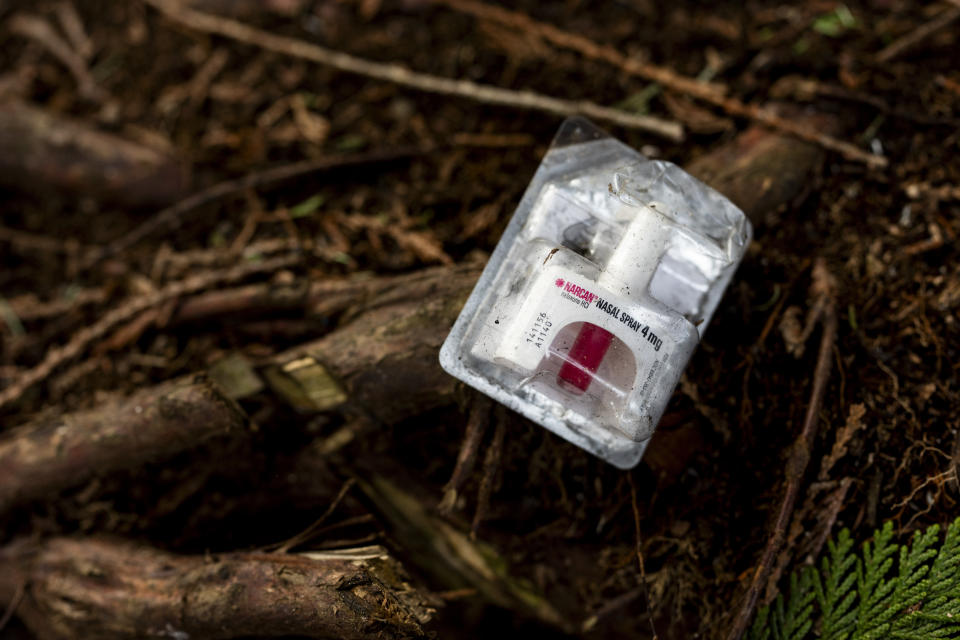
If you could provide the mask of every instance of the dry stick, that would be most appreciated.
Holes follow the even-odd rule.
[[[82,19],[71,1],[65,0],[56,5],[55,14],[62,30],[72,46],[73,50],[85,61],[89,61],[95,52],[95,48],[86,31]]]
[[[479,450],[482,439],[488,425],[491,409],[491,402],[486,396],[477,394],[474,398],[470,408],[464,438],[459,451],[455,467],[450,479],[444,488],[444,494],[439,507],[440,513],[449,513],[454,510],[459,495],[459,491],[472,472]]]
[[[63,64],[74,77],[77,83],[79,93],[85,98],[95,102],[102,102],[106,96],[104,92],[97,84],[90,72],[83,57],[76,52],[56,31],[47,21],[35,15],[21,13],[13,16],[9,21],[9,27],[12,32],[38,42]]]
[[[562,99],[526,91],[515,91],[493,86],[435,76],[413,71],[400,65],[374,62],[291,38],[260,30],[240,22],[182,7],[172,0],[145,0],[169,18],[191,29],[223,36],[267,50],[329,66],[339,70],[393,83],[426,92],[455,96],[484,103],[515,108],[537,110],[564,116],[581,115],[610,122],[625,127],[643,130],[677,142],[683,140],[683,129],[679,123],[654,117],[632,114],[584,100],[579,101]]]
[[[635,551],[638,562],[638,567],[640,572],[641,588],[646,603],[647,615],[650,628],[653,635],[653,640],[659,640],[654,621],[653,614],[655,604],[652,600],[649,593],[646,574],[641,533],[641,520],[639,510],[637,504],[637,494],[634,480],[632,472],[627,474],[630,487],[632,512],[634,520],[635,530]]]
[[[174,228],[183,216],[194,209],[225,197],[247,190],[321,171],[358,165],[392,161],[413,155],[418,152],[409,148],[396,150],[331,156],[319,160],[298,162],[247,174],[239,178],[223,181],[200,191],[162,210],[136,228],[117,239],[85,266],[90,265],[127,249],[151,234],[163,228]]]
[[[26,592],[26,585],[25,581],[21,581],[18,585],[14,594],[8,605],[6,610],[2,616],[0,616],[0,632],[4,631],[3,630],[13,617]]]
[[[94,250],[94,248],[80,245],[69,238],[55,237],[48,236],[3,226],[0,226],[0,243],[7,243],[26,251],[33,251],[57,254],[66,254],[83,253]]]
[[[904,53],[937,32],[950,25],[960,17],[960,6],[954,6],[942,12],[928,22],[921,25],[909,33],[899,38],[879,52],[876,56],[876,61],[880,63],[887,63]]]
[[[268,273],[294,265],[300,260],[300,256],[283,256],[255,264],[247,264],[221,271],[205,273],[172,283],[153,293],[132,300],[104,314],[97,322],[76,332],[64,346],[50,348],[41,362],[21,375],[8,387],[0,391],[0,411],[20,397],[29,388],[45,379],[57,368],[81,355],[91,343],[103,337],[115,327],[131,319],[145,310],[216,285],[234,283],[256,273]]]
[[[921,199],[948,200],[960,200],[960,186],[947,184],[935,187],[928,183],[914,183],[904,186],[904,192],[909,198],[914,200]]]
[[[47,301],[38,300],[33,294],[26,294],[7,300],[11,308],[20,320],[25,322],[39,320],[43,320],[64,315],[82,307],[94,304],[101,304],[109,298],[109,291],[105,288],[98,289],[82,289],[69,298],[60,297]]]
[[[832,288],[828,283],[832,281],[823,262],[819,260],[814,267],[815,288],[819,279],[823,286],[818,293],[825,302],[820,319],[822,326],[822,334],[813,379],[811,393],[801,432],[793,444],[785,469],[786,483],[784,494],[773,525],[773,530],[754,572],[752,580],[727,636],[727,640],[739,640],[750,622],[760,594],[772,569],[776,556],[784,541],[805,472],[808,465],[817,430],[819,415],[830,373],[837,330],[837,320]],[[818,272],[824,277],[818,278]]]
[[[276,553],[287,553],[292,548],[302,544],[318,533],[321,526],[333,513],[338,507],[348,492],[355,485],[355,480],[347,478],[337,495],[331,502],[321,516],[313,523],[304,530],[295,535],[279,545],[275,550]]]
[[[749,118],[772,128],[839,153],[847,159],[864,163],[871,167],[882,168],[887,166],[888,161],[884,156],[870,154],[849,143],[841,141],[813,129],[785,119],[761,107],[724,96],[713,87],[675,73],[668,69],[629,58],[612,47],[599,44],[587,38],[535,20],[525,14],[470,0],[435,0],[455,9],[485,20],[491,20],[512,28],[520,29],[560,47],[576,51],[588,59],[603,61],[619,68],[629,74],[659,83],[668,89],[683,93],[718,107],[732,115]]]
[[[504,413],[499,406],[496,412],[496,425],[492,442],[487,450],[484,462],[484,468],[477,499],[478,503],[471,527],[471,537],[475,539],[477,533],[489,510],[490,502],[496,481],[496,477],[501,463],[505,433],[506,429],[505,425],[506,421]]]

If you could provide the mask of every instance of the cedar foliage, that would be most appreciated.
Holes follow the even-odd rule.
[[[945,638],[960,638],[960,517],[948,527],[942,543],[938,524],[914,533],[911,542],[902,546],[893,541],[893,524],[888,522],[857,553],[849,531],[845,529],[831,542],[818,567],[807,566],[792,574],[785,594],[779,595],[772,605],[759,610],[748,635],[749,640],[877,640],[881,639],[926,640]]]

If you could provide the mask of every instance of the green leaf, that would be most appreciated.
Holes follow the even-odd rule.
[[[942,638],[960,639],[960,517],[947,528],[941,542],[940,527],[935,525],[915,533],[907,544],[900,545],[894,542],[893,523],[886,523],[857,553],[849,530],[843,530],[830,542],[818,565],[803,568],[791,574],[788,589],[777,597],[772,606],[759,609],[747,637],[751,640],[931,640]]]
[[[846,5],[841,4],[837,8],[830,12],[820,16],[813,22],[812,27],[816,32],[829,37],[838,37],[850,29],[856,28],[858,24],[856,19]]]
[[[324,203],[326,199],[324,195],[320,194],[316,194],[289,209],[290,217],[294,219],[306,217],[311,215],[317,211]]]

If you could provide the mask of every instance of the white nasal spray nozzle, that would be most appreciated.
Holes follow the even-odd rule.
[[[597,279],[598,285],[628,297],[641,295],[646,292],[663,255],[668,250],[671,227],[665,216],[655,210],[656,202],[652,206],[640,205],[620,240]]]

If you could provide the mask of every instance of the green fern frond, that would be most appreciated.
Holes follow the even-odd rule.
[[[935,546],[939,537],[939,527],[935,525],[922,532],[915,532],[910,546],[901,548],[899,568],[900,578],[893,596],[893,602],[906,609],[906,614],[899,617],[893,627],[892,637],[912,637],[919,620],[916,615],[927,597],[931,587],[931,581],[926,578],[932,567],[927,563],[938,554]],[[897,612],[891,608],[888,618],[892,619]]]
[[[771,640],[772,628],[768,623],[770,610],[770,606],[764,606],[759,609],[752,625],[747,635],[748,640]]]
[[[893,541],[893,527],[891,522],[887,522],[882,529],[875,533],[873,544],[866,542],[863,547],[863,559],[858,568],[858,617],[856,631],[853,637],[857,640],[879,640],[889,631],[889,607],[890,597],[899,584],[899,577],[894,577],[889,580],[884,579],[891,568],[898,548]]]
[[[759,610],[748,635],[748,640],[933,640],[941,638],[960,639],[960,518],[951,523],[940,543],[940,527],[934,525],[923,531],[915,532],[910,542],[901,546],[893,542],[893,526],[888,522],[856,553],[849,531],[841,530],[836,540],[828,543],[827,551],[817,567],[806,567],[791,575],[788,591],[777,598],[773,605]]]
[[[818,579],[814,584],[822,617],[821,639],[826,640],[847,640],[855,627],[858,611],[853,607],[857,593],[853,588],[856,582],[857,574],[856,570],[858,559],[851,551],[854,543],[848,530],[844,529],[839,534],[836,542],[830,541],[828,545],[828,556],[822,560],[821,567],[823,582]]]
[[[960,518],[948,527],[944,540],[938,551],[931,548],[927,550],[931,556],[936,555],[930,568],[928,577],[917,586],[917,593],[913,594],[915,602],[908,613],[899,620],[895,626],[893,637],[905,640],[960,637],[960,572]],[[927,530],[937,532],[937,526]],[[917,539],[916,533],[914,545]]]
[[[813,567],[807,567],[798,573],[793,573],[790,577],[790,585],[789,596],[785,603],[782,595],[778,596],[774,606],[774,616],[773,623],[776,630],[774,634],[776,638],[784,640],[803,640],[813,625],[813,613],[815,594],[814,584],[816,571]]]

